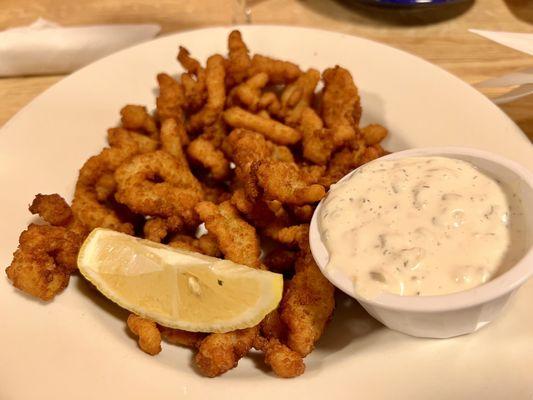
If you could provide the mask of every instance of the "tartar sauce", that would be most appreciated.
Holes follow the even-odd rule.
[[[330,257],[327,268],[338,268],[353,279],[355,293],[363,297],[371,298],[384,291],[402,295],[440,295],[460,291],[480,285],[497,275],[510,245],[510,208],[506,194],[500,185],[468,162],[444,157],[411,157],[397,160],[377,160],[361,167],[349,178],[331,188],[322,206],[319,218],[319,228]]]

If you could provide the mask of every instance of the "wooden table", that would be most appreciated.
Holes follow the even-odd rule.
[[[533,0],[478,0],[428,11],[423,10],[405,11],[378,9],[359,5],[356,0],[250,0],[253,22],[308,26],[354,34],[383,42],[416,54],[446,69],[469,83],[473,83],[533,65],[532,57],[486,40],[467,31],[472,28],[533,33]],[[163,33],[216,25],[227,25],[231,23],[235,7],[233,0],[91,0],[78,1],[56,0],[0,0],[0,29],[27,24],[40,16],[65,25],[104,23],[124,23],[157,22],[163,27]],[[47,76],[0,79],[0,126],[33,98],[64,76]],[[501,107],[522,129],[533,141],[533,96],[525,98]],[[498,94],[494,90],[485,94],[494,95]]]

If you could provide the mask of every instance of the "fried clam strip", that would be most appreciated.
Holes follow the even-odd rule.
[[[186,100],[182,85],[169,75],[164,73],[157,74],[157,79],[159,87],[159,94],[156,100],[157,112],[160,120],[163,121],[168,118],[171,118],[180,121],[184,119],[183,110]]]
[[[183,145],[184,141],[188,140],[183,123],[174,119],[167,119],[162,123],[160,136],[161,142],[161,150],[162,150],[174,157],[178,164],[184,168],[188,166],[187,160],[183,150]]]
[[[301,118],[303,110],[311,105],[313,98],[315,89],[320,79],[320,74],[318,70],[314,69],[310,69],[303,74],[294,82],[287,86],[281,95],[281,112],[287,125],[296,126]]]
[[[207,96],[206,87],[206,71],[203,69],[198,61],[191,57],[189,51],[183,47],[180,46],[178,56],[178,60],[180,63],[188,72],[181,75],[181,83],[185,97],[184,108],[193,112],[199,110],[203,107]]]
[[[269,77],[269,82],[274,85],[285,84],[289,83],[297,79],[302,73],[299,67],[295,64],[290,62],[278,60],[261,55],[255,54],[251,61],[251,65],[248,71],[249,76],[252,76],[258,73],[263,72],[267,73]]]
[[[324,129],[322,120],[312,108],[307,107],[302,110],[299,125],[299,129],[303,135],[302,139],[303,157],[308,160],[316,164],[323,165],[327,164],[333,151],[337,148],[334,138],[332,129]]]
[[[171,344],[181,346],[195,348],[199,345],[201,341],[205,338],[207,334],[198,332],[190,332],[177,329],[174,329],[158,325],[159,330],[164,340]]]
[[[226,100],[225,85],[225,61],[223,57],[217,54],[208,58],[205,72],[206,76],[207,100],[203,108],[198,112],[190,117],[188,124],[189,131],[196,131],[203,127],[212,125],[219,117],[223,109]]]
[[[144,318],[134,314],[129,314],[127,321],[127,325],[131,332],[138,337],[138,343],[140,348],[146,353],[153,356],[161,352],[161,334],[155,322]]]
[[[192,174],[187,166],[179,163],[177,159],[165,151],[158,150],[154,152],[138,155],[122,165],[115,171],[115,178],[117,182],[117,191],[114,196],[118,202],[125,205],[134,212],[149,216],[164,217],[180,217],[187,226],[195,226],[197,218],[194,208],[203,198],[203,192],[200,184]]]
[[[297,130],[281,123],[273,119],[263,117],[249,112],[239,107],[232,107],[223,112],[224,121],[233,128],[243,128],[263,134],[266,138],[278,144],[285,145],[295,144],[302,138],[302,134]]]
[[[133,143],[138,146],[138,152],[142,153],[154,151],[158,148],[159,144],[158,140],[154,139],[143,134],[120,127],[116,128],[112,128],[108,129],[108,137],[107,135],[108,142],[111,147],[117,147],[122,148],[126,147],[130,144]]]
[[[257,178],[258,185],[263,189],[265,198],[271,200],[278,200],[283,203],[298,205],[302,205],[317,202],[325,196],[325,190],[323,186],[318,184],[314,184],[312,179],[294,163],[282,162],[268,159],[254,162],[251,167],[251,171]]]
[[[15,287],[31,295],[46,301],[50,300],[67,286],[71,273],[77,270],[77,254],[87,232],[84,226],[75,219],[68,204],[57,194],[47,195],[38,194],[29,208],[33,214],[38,214],[51,225],[40,225],[32,224],[20,235],[18,248],[14,254],[12,262],[6,269],[7,275]]]
[[[235,129],[228,137],[225,143],[226,151],[230,155],[232,160],[235,164],[236,185],[243,189],[246,196],[255,201],[259,194],[257,189],[256,178],[251,172],[251,166],[253,162],[265,159],[271,159],[292,162],[293,158],[292,154],[287,147],[277,145],[265,139],[261,134],[251,131],[240,129]],[[240,192],[236,204],[240,204],[239,210],[245,214],[250,213],[255,204],[249,202],[245,202],[246,198],[242,197]],[[264,207],[259,204],[259,208],[254,211],[258,212]],[[234,193],[239,189],[236,187]],[[248,212],[243,211],[247,208]]]
[[[387,135],[388,132],[386,128],[378,124],[370,124],[360,129],[364,140],[367,145],[370,146],[379,144]]]
[[[230,174],[230,163],[226,156],[222,150],[223,145],[226,138],[226,127],[221,118],[212,125],[204,129],[201,135],[194,139],[187,148],[187,154],[189,158],[194,164],[202,166],[209,174],[208,178],[218,182],[228,179]]]
[[[229,34],[228,41],[228,57],[229,59],[227,69],[228,73],[226,79],[228,86],[241,83],[248,75],[248,70],[251,65],[251,61],[248,48],[242,39],[242,35],[238,30],[234,30]]]
[[[258,111],[262,97],[262,89],[268,84],[268,74],[263,72],[252,76],[244,82],[232,89],[228,97],[228,106],[241,105],[248,110],[252,112]],[[266,104],[264,99],[262,105],[269,106]]]
[[[280,226],[273,224],[266,228],[263,232],[266,236],[280,243],[293,247],[305,247],[308,239],[309,225],[305,224],[288,226]]]
[[[220,257],[222,254],[218,246],[216,238],[213,234],[209,233],[197,238],[184,234],[176,234],[170,238],[168,245],[173,247],[200,253],[210,256],[215,257]]]
[[[202,202],[197,205],[196,209],[208,232],[216,238],[219,247],[226,258],[234,262],[256,268],[262,266],[259,260],[260,252],[260,243],[255,228],[243,220],[228,200],[218,205],[208,202]]]
[[[195,362],[201,373],[206,376],[211,377],[216,377],[236,367],[239,360],[249,352],[253,345],[254,341],[258,334],[259,327],[250,328],[224,333],[214,333],[209,335],[201,341],[198,347],[198,352],[195,357]]]
[[[336,182],[349,172],[357,167],[389,153],[378,144],[367,146],[363,139],[358,139],[358,140],[351,142],[350,145],[343,148],[334,154],[329,162],[326,174],[318,180],[323,186],[327,187]]]
[[[147,111],[146,107],[138,105],[127,105],[120,110],[121,117],[121,122],[123,127],[130,130],[143,132],[151,138],[157,140],[159,135],[159,131],[154,119]]]
[[[283,378],[291,378],[296,377],[304,373],[305,367],[302,356],[285,345],[275,338],[267,339],[259,336],[254,339],[254,348],[263,352],[265,356],[265,363],[270,366],[276,375]]]
[[[235,262],[257,268],[262,267],[259,260],[260,252],[259,240],[254,228],[239,217],[236,209],[228,201],[217,205],[207,202],[201,202],[196,208],[201,220],[205,222],[206,230],[216,238],[218,245],[225,257]],[[195,360],[197,366],[204,375],[211,377],[220,375],[237,366],[239,359],[246,355],[251,348],[259,330],[259,326],[227,333],[215,333],[208,336],[200,343]]]
[[[178,232],[184,229],[184,224],[182,220],[179,216],[171,216],[167,218],[156,217],[148,219],[145,223],[143,227],[143,232],[144,238],[155,242],[160,243],[164,241],[170,234]]]
[[[137,139],[143,136],[123,129],[112,130],[109,136],[111,144],[111,148],[106,148],[99,154],[88,159],[80,170],[72,205],[74,216],[91,230],[98,227],[104,227],[130,234],[134,231],[132,223],[126,219],[113,204],[113,196],[115,189],[115,181],[113,175],[116,169],[126,161],[142,151]],[[153,140],[146,137],[144,139]]]
[[[295,275],[290,281],[280,307],[281,311],[281,318],[288,328],[287,345],[303,357],[309,354],[314,348],[315,344],[321,336],[333,312],[335,306],[333,285],[322,275],[311,254],[307,240],[300,240],[300,252],[295,264]]]
[[[336,144],[340,145],[349,141],[355,139],[361,114],[361,106],[357,88],[349,71],[341,67],[337,66],[325,70],[322,76],[324,81],[324,88],[322,100],[322,117],[326,127],[332,129]]]
[[[226,136],[225,126],[220,119],[216,123],[205,129],[203,133],[191,142],[187,149],[187,154],[192,161],[196,164],[201,165],[209,171],[211,178],[217,181],[222,181],[228,179],[230,172],[230,164],[224,153],[220,148]]]
[[[267,253],[264,258],[263,261],[269,270],[274,272],[281,273],[288,273],[293,272],[294,268],[294,264],[296,260],[297,256],[296,252],[292,250],[281,247],[276,247]]]
[[[240,188],[234,190],[230,200],[231,204],[252,223],[258,228],[264,228],[270,225],[273,220],[280,222],[281,221],[285,221],[288,217],[282,205],[275,202],[269,202],[262,199],[257,199],[251,200],[246,193],[244,189]]]

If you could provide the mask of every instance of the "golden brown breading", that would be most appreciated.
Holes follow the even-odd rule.
[[[156,101],[157,107],[157,114],[162,122],[163,121],[168,118],[172,118],[178,121],[183,120],[183,108],[186,102],[183,86],[173,78],[167,74],[161,73],[157,75],[157,79],[159,86],[159,94]]]
[[[254,347],[263,352],[265,356],[265,363],[271,367],[273,371],[278,377],[285,378],[291,378],[296,377],[304,373],[305,369],[305,365],[302,356],[283,344],[278,340],[274,338],[268,340],[261,337],[257,337],[254,342]]]
[[[208,233],[197,239],[194,237],[184,234],[176,234],[171,237],[168,243],[169,246],[181,249],[204,254],[213,257],[219,257],[223,255],[218,247],[218,244],[216,239],[213,234]]]
[[[275,338],[281,341],[285,341],[287,333],[287,328],[283,321],[280,319],[279,308],[274,310],[267,314],[263,320],[260,324],[260,331],[262,336],[268,339]]]
[[[301,119],[303,110],[309,107],[313,100],[314,91],[320,79],[320,74],[318,70],[314,69],[310,69],[303,74],[294,82],[289,85],[287,85],[281,96],[281,112],[287,125],[296,126]]]
[[[275,272],[279,273],[283,273],[292,272],[294,268],[294,264],[296,260],[297,256],[297,252],[281,247],[276,247],[268,252],[264,258],[263,261],[269,270]]]
[[[146,353],[152,356],[158,354],[161,350],[161,335],[155,322],[141,317],[134,314],[129,314],[127,321],[127,325],[131,332],[137,336],[138,336],[138,343],[140,348]]]
[[[125,233],[132,234],[134,230],[131,222],[124,219],[117,209],[109,202],[110,198],[102,198],[102,193],[97,192],[96,187],[101,181],[102,177],[107,176],[114,173],[117,168],[136,154],[140,153],[139,146],[133,141],[121,141],[119,146],[104,149],[101,153],[88,159],[80,170],[78,179],[72,204],[72,209],[74,216],[91,230],[98,227],[102,227],[116,230]],[[106,192],[110,197],[114,193]]]
[[[359,99],[358,90],[354,83],[350,72],[344,68],[338,66],[325,70],[322,76],[324,81],[324,90],[322,100],[322,117],[326,127],[332,129],[336,144],[341,144],[351,140],[355,139],[360,118],[361,112],[360,97]]]
[[[233,88],[229,95],[228,102],[228,106],[240,105],[252,112],[256,112],[258,109],[260,101],[262,97],[262,90],[268,82],[268,74],[264,73],[258,73],[239,85]],[[263,105],[265,105],[265,100],[263,100]]]
[[[226,100],[225,87],[225,62],[222,56],[218,55],[214,55],[208,58],[205,73],[205,77],[207,93],[207,101],[203,108],[198,112],[190,117],[188,124],[188,131],[196,131],[201,128],[212,125],[219,117],[223,109]]]
[[[201,165],[209,170],[213,179],[218,180],[225,180],[230,175],[230,165],[223,152],[216,147],[211,141],[202,136],[200,136],[193,140],[187,149],[187,153],[191,160]]]
[[[37,194],[29,208],[29,211],[33,214],[37,214],[45,221],[54,226],[66,226],[74,218],[70,207],[62,197],[58,194],[45,195],[41,194]]]
[[[248,75],[248,70],[251,65],[251,60],[248,53],[249,53],[248,49],[242,38],[241,33],[237,30],[233,30],[228,37],[228,46],[229,52],[228,56],[229,60],[227,70],[228,68],[228,73],[227,80],[228,86],[232,86],[237,83],[241,83]]]
[[[303,246],[308,240],[309,225],[305,224],[289,226],[281,226],[273,224],[266,228],[263,232],[265,235],[274,240],[281,243],[292,247],[297,246]]]
[[[281,304],[281,318],[288,328],[287,343],[290,348],[304,357],[312,351],[315,344],[321,336],[333,312],[335,304],[334,297],[334,287],[322,274],[316,264],[307,245],[301,248],[295,267],[296,273],[289,283]]]
[[[140,133],[122,128],[109,128],[108,131],[108,137],[107,135],[108,142],[111,147],[116,147],[120,148],[127,147],[129,143],[133,143],[138,146],[138,152],[143,153],[152,151],[156,150],[159,144],[157,140]]]
[[[284,145],[294,144],[301,140],[302,134],[298,131],[273,119],[268,119],[249,112],[239,107],[233,107],[223,111],[223,116],[226,123],[235,128],[243,128],[263,134],[266,138],[276,143]]]
[[[206,72],[204,68],[202,68],[199,62],[190,56],[190,53],[185,48],[180,46],[178,56],[178,60],[188,72],[181,75],[181,85],[183,89],[185,100],[183,107],[189,111],[196,111],[202,108],[207,97],[206,84]]]
[[[146,107],[138,105],[127,105],[120,110],[122,126],[127,129],[137,131],[145,132],[151,139],[157,139],[159,133],[155,121],[152,116],[148,114]]]
[[[51,299],[65,288],[69,281],[70,274],[77,269],[77,254],[83,241],[84,237],[64,227],[32,224],[19,236],[19,247],[15,253],[11,265],[6,268],[7,275],[15,287],[31,295],[46,301]]]
[[[195,357],[195,363],[202,374],[209,377],[213,377],[218,376],[237,366],[239,360],[246,355],[253,345],[254,340],[258,333],[258,327],[251,328],[225,333],[215,333],[210,335],[203,339],[198,348],[198,352]]]
[[[163,150],[139,155],[122,165],[115,171],[115,178],[118,185],[115,197],[118,202],[123,204],[136,213],[153,216],[168,217],[174,216],[179,217],[188,225],[193,226],[198,220],[193,208],[203,199],[203,192],[200,184],[192,174],[187,166],[182,165],[172,156]]]
[[[388,132],[386,128],[381,125],[377,124],[370,124],[360,129],[364,140],[367,145],[370,146],[377,144],[383,140],[387,135]]]
[[[321,200],[325,195],[325,190],[323,186],[309,183],[309,177],[299,169],[295,163],[282,162],[268,159],[252,163],[251,169],[257,178],[257,183],[264,191],[265,198],[272,200],[278,200],[283,203],[298,205],[317,202]]]
[[[196,209],[208,232],[216,238],[219,247],[226,258],[234,262],[252,267],[259,267],[261,263],[259,262],[260,250],[259,238],[253,226],[241,219],[236,209],[232,206],[230,202],[226,201],[218,205],[208,202],[202,202],[197,205]]]
[[[302,73],[300,69],[296,64],[286,61],[277,60],[275,59],[257,54],[255,54],[251,61],[251,65],[248,71],[250,77],[251,76],[261,72],[264,72],[268,74],[270,83],[276,85],[290,83],[299,77]]]
[[[187,347],[196,348],[200,343],[206,336],[206,333],[196,332],[190,332],[177,329],[168,328],[163,326],[158,325],[158,328],[164,340],[169,343],[176,345]]]
[[[144,238],[158,243],[161,243],[169,234],[177,232],[184,229],[184,224],[182,219],[178,216],[171,216],[167,218],[163,218],[157,217],[151,218],[146,221],[143,227],[143,232]]]
[[[186,157],[183,150],[183,146],[189,141],[183,123],[182,123],[170,118],[163,121],[161,128],[160,141],[161,139],[161,150],[165,151],[176,159],[181,166],[186,166],[188,165]]]
[[[190,52],[184,47],[180,45],[178,54],[177,59],[182,66],[188,73],[197,74],[200,69],[201,71],[201,65],[199,61],[190,56]]]
[[[349,146],[343,148],[334,154],[329,162],[326,174],[320,181],[320,183],[327,187],[336,182],[349,172],[362,164],[362,157],[366,150],[366,146],[363,140],[357,140]]]
[[[313,109],[307,107],[302,110],[299,128],[302,133],[303,137],[302,141],[303,153],[304,158],[316,164],[325,165],[330,158],[333,151],[337,146],[334,139],[332,130],[328,129],[324,129],[322,120]]]

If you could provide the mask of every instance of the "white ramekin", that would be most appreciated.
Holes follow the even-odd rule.
[[[383,293],[371,300],[359,297],[354,293],[351,279],[340,270],[330,270],[326,268],[329,257],[326,247],[322,241],[317,222],[322,202],[316,209],[311,222],[310,233],[310,243],[313,256],[322,272],[335,286],[354,298],[375,318],[390,328],[416,337],[446,338],[474,332],[495,319],[511,296],[533,273],[533,173],[521,165],[494,154],[475,149],[456,147],[435,147],[415,149],[394,153],[380,159],[397,159],[414,156],[442,156],[464,160],[477,166],[484,172],[501,182],[508,190],[516,194],[521,201],[522,210],[525,221],[526,248],[519,262],[511,268],[494,279],[480,286],[468,290],[447,295],[433,296],[403,296],[387,293]]]

